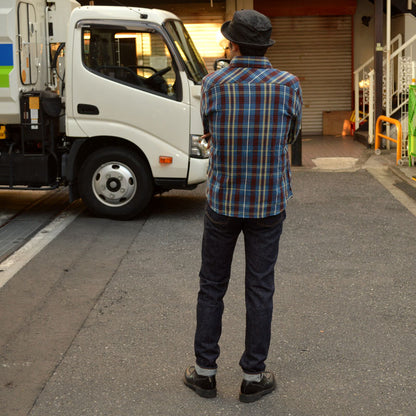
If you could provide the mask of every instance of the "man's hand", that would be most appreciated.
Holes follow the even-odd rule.
[[[211,146],[211,137],[212,137],[211,133],[207,133],[201,136],[201,140],[205,140],[208,144],[208,150]]]

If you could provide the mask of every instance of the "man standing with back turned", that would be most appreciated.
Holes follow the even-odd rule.
[[[240,402],[252,402],[273,391],[276,385],[273,373],[264,370],[270,344],[274,286],[274,268],[277,258],[287,200],[292,196],[290,168],[287,143],[290,131],[296,135],[299,130],[302,108],[302,96],[298,79],[291,74],[274,69],[265,55],[266,49],[275,43],[270,38],[272,28],[270,20],[262,14],[252,10],[236,11],[232,20],[224,23],[221,29],[224,36],[229,42],[231,62],[229,67],[219,70],[205,77],[202,84],[201,113],[208,130],[205,136],[211,141],[211,155],[207,188],[207,200],[202,247],[202,263],[200,273],[200,289],[198,295],[195,346],[196,364],[186,369],[184,383],[202,397],[216,397],[216,363],[220,350],[218,344],[222,330],[223,299],[229,283],[233,252],[240,232],[244,235],[246,264],[245,281],[246,322],[245,349],[240,361],[244,376],[241,386]]]

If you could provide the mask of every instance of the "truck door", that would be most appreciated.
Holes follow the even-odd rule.
[[[38,79],[38,63],[39,61],[37,47],[37,39],[36,16],[35,8],[32,4],[24,2],[20,2],[18,6],[18,26],[19,48],[19,55],[20,77],[21,83],[25,85],[33,85],[37,83]]]
[[[72,111],[79,127],[88,137],[107,136],[120,137],[135,143],[147,157],[154,177],[171,178],[186,178],[189,160],[189,127],[190,121],[189,104],[184,103],[180,73],[168,45],[161,33],[155,28],[144,26],[129,28],[110,25],[89,23],[81,27],[82,61],[78,64],[74,55]],[[160,164],[160,156],[172,157],[173,162],[169,166]]]

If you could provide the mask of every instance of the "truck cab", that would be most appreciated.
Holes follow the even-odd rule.
[[[48,3],[43,9],[30,2],[22,3],[16,1],[16,32],[22,32],[21,8],[38,11],[38,15],[27,13],[27,33],[21,34],[29,38],[29,46],[11,42],[13,62],[9,73],[8,96],[4,86],[0,90],[0,185],[9,189],[36,189],[68,185],[71,199],[81,197],[88,208],[95,215],[121,219],[133,218],[145,208],[154,193],[174,189],[193,189],[196,185],[205,181],[209,157],[207,145],[201,138],[203,131],[199,110],[200,84],[207,71],[182,22],[172,13],[154,9],[104,6],[73,7],[73,1],[66,2],[66,7],[62,7],[63,0]],[[1,114],[3,96],[15,104],[17,114]],[[20,56],[25,48],[37,62],[31,73],[25,66],[29,62]],[[62,32],[62,16],[66,12],[68,16],[65,39],[54,39],[52,34]],[[40,46],[42,35],[39,24],[31,26],[34,19],[45,25],[44,44]],[[50,59],[43,59],[41,55],[42,47],[51,50]],[[18,85],[18,96],[13,102],[10,97]],[[23,78],[31,78],[30,85],[25,84]],[[39,85],[38,79],[46,80],[43,85]]]

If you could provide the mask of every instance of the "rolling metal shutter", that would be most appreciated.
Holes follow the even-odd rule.
[[[273,32],[272,37],[276,42],[275,46],[269,49],[267,55],[273,66],[281,70],[289,71],[300,78],[304,101],[302,128],[304,134],[316,135],[322,134],[322,127],[323,111],[351,110],[352,101],[352,16],[306,16],[304,17],[280,17],[272,18]]]

